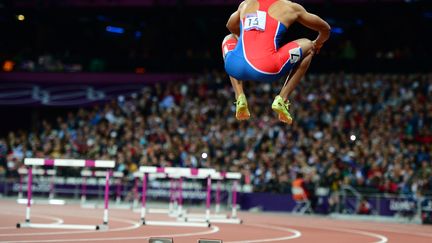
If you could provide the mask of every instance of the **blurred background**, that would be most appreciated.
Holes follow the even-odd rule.
[[[141,165],[205,167],[241,172],[250,192],[290,195],[291,183],[299,173],[303,174],[314,211],[327,213],[337,211],[354,213],[381,214],[376,198],[407,198],[411,200],[432,194],[432,70],[431,65],[432,1],[410,0],[312,0],[294,1],[304,5],[307,10],[324,18],[332,27],[332,37],[314,60],[308,73],[292,96],[292,108],[295,121],[293,127],[280,124],[270,108],[270,103],[284,81],[268,84],[248,83],[246,89],[254,118],[247,122],[234,121],[234,94],[223,68],[220,45],[228,31],[224,24],[241,2],[236,0],[3,0],[0,4],[0,115],[0,173],[5,181],[15,182],[24,157],[115,159],[119,163],[117,170],[132,173]],[[285,41],[303,37],[314,39],[317,34],[299,25],[292,25]],[[355,194],[356,203],[342,202],[339,191],[347,189]],[[258,206],[264,202],[244,199],[243,208]],[[64,175],[73,176],[74,171],[65,171]],[[401,213],[396,207],[390,214]]]
[[[230,14],[235,11],[240,1],[234,0],[200,0],[86,1],[59,1],[39,0],[31,1],[18,0],[3,2],[0,10],[2,14],[0,25],[3,32],[1,42],[1,61],[9,61],[3,67],[4,71],[45,72],[131,72],[145,73],[166,72],[190,72],[199,73],[205,70],[221,69],[222,63],[219,47],[221,40],[227,33],[225,25]],[[426,71],[429,67],[427,60],[432,52],[427,40],[431,37],[431,1],[401,0],[305,0],[297,2],[304,4],[308,10],[325,18],[332,26],[332,39],[314,63],[313,72],[365,72]],[[314,33],[295,24],[285,39],[288,40],[301,37],[316,38]]]

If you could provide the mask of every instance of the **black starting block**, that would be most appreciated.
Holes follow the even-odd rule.
[[[206,239],[200,239],[199,238],[198,243],[223,243],[223,242],[222,240]]]

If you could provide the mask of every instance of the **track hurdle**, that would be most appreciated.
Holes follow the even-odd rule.
[[[176,221],[149,221],[145,219],[147,210],[146,205],[147,181],[149,175],[154,174],[166,174],[170,177],[179,177],[179,203],[178,201],[179,207],[178,209],[181,213],[182,209],[182,193],[181,195],[182,187],[182,178],[205,178],[216,171],[213,169],[206,169],[184,168],[169,167],[163,168],[154,167],[146,166],[141,166],[139,171],[144,174],[142,184],[143,182],[142,191],[142,199],[141,220],[144,225],[162,226],[181,227],[210,227],[210,222],[198,222]]]
[[[147,177],[148,180],[161,179],[170,179],[170,201],[168,209],[164,208],[147,208],[145,213],[156,214],[168,214],[166,215],[177,217],[179,213],[177,210],[177,204],[173,204],[176,199],[176,184],[174,178],[169,178],[167,174],[163,173],[156,173],[154,174],[148,174]],[[133,192],[134,196],[134,200],[133,205],[135,205],[133,212],[141,212],[141,208],[137,207],[139,201],[138,190],[138,183],[139,179],[143,180],[144,173],[138,171],[133,174],[135,179],[134,184]],[[181,213],[186,213],[186,210],[182,210]]]
[[[40,204],[61,205],[65,205],[67,201],[60,199],[55,199],[55,182],[56,170],[54,169],[50,169],[44,170],[46,169],[37,168],[39,169],[33,169],[32,175],[47,176],[51,176],[49,184],[49,193],[48,200],[37,200],[36,203]],[[23,167],[18,169],[19,178],[19,190],[17,202],[19,204],[25,204],[27,203],[27,199],[23,197],[23,178],[28,175],[28,169]],[[35,201],[33,200],[32,204]]]
[[[30,217],[31,209],[32,192],[33,172],[33,166],[43,166],[66,167],[86,167],[107,168],[109,172],[115,165],[115,161],[101,160],[84,160],[62,159],[51,159],[29,158],[25,158],[24,164],[28,166],[28,179],[27,202],[26,213],[25,218],[25,222],[17,223],[16,228],[43,228],[70,229],[76,229],[91,230],[108,229],[108,208],[109,186],[110,173],[106,173],[105,194],[105,201],[103,219],[103,225],[88,225],[66,224],[61,224],[55,225],[51,224],[31,223]]]
[[[173,175],[169,176],[164,173],[155,173],[151,174],[147,174],[147,181],[158,179],[170,179],[170,200],[169,204],[168,209],[162,208],[147,208],[143,211],[142,207],[138,210],[133,210],[141,213],[141,215],[146,213],[155,214],[166,214],[171,217],[180,217],[188,212],[180,207],[178,206],[181,205],[180,194],[178,188],[181,187],[179,179],[181,177],[178,175]],[[139,171],[138,171],[134,173],[134,177],[143,179],[145,174]],[[134,191],[137,191],[137,185],[136,188]],[[146,184],[142,186],[147,186],[147,184]],[[143,216],[140,217],[143,218]]]
[[[121,178],[123,178],[124,174],[123,172],[113,171],[107,172],[109,171],[94,171],[86,169],[81,171],[81,175],[83,180],[81,186],[81,205],[85,207],[89,206],[90,205],[86,205],[87,199],[87,179],[88,177],[101,178],[106,177],[106,173],[110,173],[110,177],[114,178],[116,181],[116,204],[120,204],[122,191],[121,190],[122,185],[121,182]],[[93,208],[97,206],[93,204]]]
[[[242,224],[242,220],[237,217],[237,184],[241,177],[241,173],[227,172],[215,172],[207,177],[207,190],[206,207],[206,211],[205,215],[199,214],[191,214],[187,215],[186,220],[190,222],[204,222],[204,221],[212,223]],[[211,204],[211,192],[212,182],[211,184],[212,179],[214,180],[218,180],[219,183],[222,180],[233,180],[232,191],[232,207],[231,216],[229,219],[226,215],[214,214],[210,214]],[[216,206],[219,202],[220,205],[220,183],[217,187],[216,198]]]

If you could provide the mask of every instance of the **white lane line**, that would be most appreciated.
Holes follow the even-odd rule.
[[[373,238],[377,238],[380,240],[372,242],[373,243],[386,243],[388,242],[388,238],[385,236],[379,234],[373,233],[367,231],[350,229],[338,229],[327,227],[320,226],[306,225],[298,225],[298,227],[312,228],[317,229],[334,231],[341,232],[356,234],[358,234],[368,236]]]
[[[384,236],[379,234],[373,233],[366,231],[355,230],[347,229],[338,229],[335,231],[338,231],[350,233],[363,235],[380,239],[377,241],[372,242],[375,243],[386,243],[388,242],[388,238]]]
[[[151,236],[133,237],[118,237],[96,238],[92,238],[84,239],[80,238],[76,239],[66,239],[44,240],[33,240],[11,241],[7,241],[5,242],[12,243],[27,243],[48,242],[74,242],[95,241],[113,241],[134,240],[143,240],[148,239],[151,237],[157,237],[159,236],[152,235]],[[178,237],[187,237],[194,236],[211,234],[215,233],[219,231],[219,227],[215,226],[211,226],[211,230],[207,230],[202,232],[188,233],[184,233],[169,235],[162,235],[158,237],[173,237],[171,238]]]
[[[412,235],[420,237],[432,237],[432,234],[427,232],[420,232],[416,231],[421,227],[413,227],[413,231],[406,231],[410,229],[403,227],[406,225],[402,224],[382,224],[375,222],[361,222],[366,224],[357,225],[357,229],[368,230],[383,232],[402,234],[402,235],[405,234]],[[313,226],[309,224],[305,225],[304,223],[300,226],[308,227]],[[409,224],[407,226],[418,226],[420,225],[415,225]],[[342,227],[340,226],[342,225],[338,224],[334,226],[337,227]],[[321,226],[316,225],[315,229],[316,228],[321,228]],[[323,223],[327,223],[329,221],[322,221]],[[344,221],[347,222],[354,222],[352,221]],[[338,222],[340,222],[339,219]]]
[[[301,232],[297,230],[289,228],[283,227],[265,225],[257,224],[244,224],[247,225],[264,228],[271,229],[279,231],[289,232],[293,234],[292,235],[284,237],[271,238],[254,240],[229,241],[225,243],[252,243],[269,242],[286,240],[290,240],[295,239],[301,237]]]
[[[64,222],[61,218],[55,217],[46,216],[42,215],[39,215],[35,214],[37,215],[32,215],[32,217],[53,220],[54,222],[48,224],[55,224],[53,225],[62,224]],[[0,227],[0,230],[12,229],[16,229],[16,225],[15,227],[8,226],[6,227]],[[18,213],[2,212],[0,212],[0,214],[9,215],[18,215]]]
[[[28,236],[34,236],[55,235],[60,235],[77,234],[94,233],[103,232],[105,231],[84,230],[82,231],[65,231],[49,232],[45,232],[25,233],[5,234],[0,234],[0,237],[5,236],[13,237]],[[142,225],[141,224],[136,222],[136,221],[127,220],[119,218],[111,217],[111,220],[115,221],[124,222],[130,224],[131,224],[131,226],[118,228],[110,229],[109,228],[109,232],[118,231],[125,231],[134,229],[138,228]],[[85,218],[93,218],[91,217],[82,217]]]

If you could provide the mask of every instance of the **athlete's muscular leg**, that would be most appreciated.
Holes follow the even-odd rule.
[[[244,94],[243,87],[243,82],[238,80],[233,77],[229,76],[231,83],[235,93],[235,95],[236,101],[240,95],[243,94]]]
[[[313,57],[314,53],[314,44],[311,40],[303,38],[304,39],[299,39],[295,41],[301,48],[303,57],[299,64],[294,68],[288,76],[281,90],[280,95],[286,102],[289,96],[300,81],[308,69]]]
[[[250,112],[249,112],[246,98],[244,94],[243,85],[243,81],[237,79],[231,76],[229,76],[231,83],[235,93],[236,105],[236,118],[239,120],[245,120],[249,119],[250,115]],[[227,36],[223,39],[222,45],[222,49],[223,57],[225,60],[225,57],[229,51],[232,51],[235,47],[237,43],[238,38],[235,34],[231,34]]]
[[[243,82],[234,78],[234,77],[229,76],[231,83],[235,93],[235,95],[236,101],[239,96],[240,95],[244,93],[243,88]],[[238,38],[237,36],[233,34],[228,34],[224,39],[222,43],[223,51],[223,58],[225,59],[226,54],[231,50],[235,48],[226,45],[227,41],[234,39],[237,40]]]

